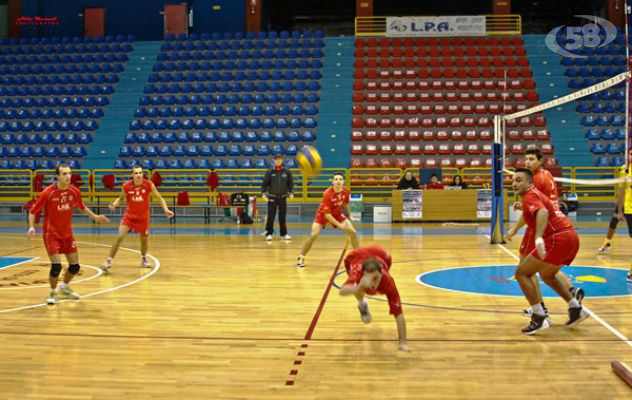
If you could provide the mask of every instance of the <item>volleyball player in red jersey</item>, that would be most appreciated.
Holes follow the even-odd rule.
[[[540,150],[536,148],[528,148],[526,152],[525,160],[527,168],[532,172],[533,176],[534,187],[550,199],[553,203],[558,204],[558,197],[557,186],[551,173],[547,170],[543,168],[544,158]],[[534,231],[527,227],[520,246],[520,258],[522,259],[532,252],[535,247],[534,240]],[[568,277],[561,271],[559,273],[561,279],[577,300],[580,302],[584,299],[584,292],[582,288],[575,288]],[[509,240],[526,224],[522,215],[516,225],[507,232],[506,240]],[[541,296],[540,287],[537,276],[534,276],[534,284],[539,297]],[[524,316],[531,317],[532,313],[531,309],[522,310]],[[518,201],[515,205],[515,209],[521,209],[522,204]],[[548,316],[548,311],[543,303],[542,305]]]
[[[69,285],[74,276],[79,272],[80,268],[78,251],[72,228],[72,218],[73,208],[77,208],[84,214],[96,222],[101,223],[109,222],[106,216],[94,214],[89,208],[84,205],[79,189],[70,184],[72,173],[71,168],[61,163],[56,169],[57,182],[47,187],[41,194],[31,209],[28,216],[29,227],[27,233],[28,237],[32,237],[35,233],[35,217],[44,209],[43,234],[44,243],[51,262],[51,267],[49,275],[49,281],[51,289],[47,300],[47,304],[55,304],[57,300],[57,283],[62,269],[61,262],[61,254],[65,255],[69,266],[64,275],[60,290],[62,294],[72,299],[79,299],[80,295],[70,289]]]
[[[349,207],[350,191],[344,187],[344,176],[340,173],[335,173],[332,178],[332,187],[327,189],[323,194],[323,199],[318,209],[312,226],[310,235],[303,245],[300,254],[297,259],[297,267],[305,267],[305,257],[311,248],[314,242],[328,223],[344,232],[349,236],[353,249],[359,247],[359,242],[356,231],[351,222],[342,213],[342,208],[344,207],[351,220],[355,220],[351,215]]]
[[[146,257],[148,249],[148,240],[150,220],[150,195],[154,195],[159,201],[168,219],[175,215],[168,207],[164,199],[151,181],[144,179],[142,166],[134,166],[132,169],[132,179],[123,185],[120,196],[108,207],[113,211],[125,197],[127,206],[122,220],[119,227],[118,234],[115,242],[111,248],[108,256],[101,268],[104,272],[108,272],[112,265],[112,261],[116,254],[123,239],[130,231],[140,233],[141,267],[150,268],[151,266]]]
[[[527,225],[534,233],[534,250],[522,259],[516,271],[515,276],[533,311],[530,325],[522,329],[523,333],[531,335],[550,326],[550,321],[542,305],[542,297],[535,289],[533,277],[537,272],[544,282],[559,294],[569,305],[569,318],[565,325],[573,326],[585,319],[589,316],[580,303],[571,293],[558,273],[561,267],[571,264],[579,250],[579,239],[571,222],[560,210],[558,204],[551,201],[549,197],[545,195],[533,186],[533,173],[527,169],[517,169],[513,176],[513,189],[522,199],[523,216]]]
[[[394,316],[397,324],[399,343],[398,349],[408,351],[406,326],[399,294],[394,280],[390,274],[390,270],[392,262],[391,257],[384,249],[376,245],[356,248],[348,254],[344,261],[348,278],[339,291],[342,296],[354,295],[358,303],[362,321],[367,324],[371,322],[372,318],[368,308],[368,304],[365,298],[365,294],[371,295],[380,294],[386,295],[389,304],[390,314]]]

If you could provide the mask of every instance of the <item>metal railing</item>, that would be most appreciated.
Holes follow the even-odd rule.
[[[357,168],[345,169],[325,168],[317,176],[305,177],[296,169],[292,169],[295,188],[295,197],[292,202],[320,202],[324,190],[331,186],[331,178],[334,172],[342,172],[345,176],[346,185],[354,193],[363,194],[365,201],[390,201],[392,190],[396,188],[405,171],[395,168]],[[188,192],[192,202],[213,203],[218,193],[210,191],[207,179],[211,171],[203,169],[185,170],[158,169],[151,171],[145,171],[147,178],[152,179],[156,173],[160,174],[162,182],[159,189],[163,196],[175,199],[180,192]],[[34,180],[39,179],[42,189],[55,181],[54,170],[0,170],[0,201],[10,202],[27,201],[40,194],[34,187]],[[123,183],[131,179],[130,170],[102,169],[93,170],[73,170],[73,174],[79,175],[81,184],[80,188],[87,201],[100,203],[104,199],[113,199],[119,195]],[[260,194],[262,180],[265,174],[266,169],[224,169],[216,171],[220,181],[217,191],[227,194],[241,192],[256,195]],[[613,185],[596,186],[573,183],[560,185],[562,192],[577,193],[579,201],[598,202],[614,200],[617,188]],[[442,168],[443,183],[450,183],[454,175],[460,175],[470,188],[489,188],[491,183],[491,170],[487,168]],[[563,177],[580,180],[597,179],[610,179],[618,177],[618,167],[565,167],[560,169]],[[506,174],[505,187],[509,196],[514,196],[511,192],[511,176]],[[103,178],[108,175],[114,176],[114,187],[106,187]],[[419,179],[419,169],[411,169],[414,175]]]

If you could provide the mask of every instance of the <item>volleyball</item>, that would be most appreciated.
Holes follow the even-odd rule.
[[[301,172],[304,176],[312,176],[317,175],[320,171],[322,167],[322,160],[320,155],[314,147],[310,146],[304,146],[297,154],[296,158],[299,168]]]

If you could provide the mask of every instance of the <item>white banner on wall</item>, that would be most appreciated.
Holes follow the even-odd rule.
[[[477,218],[491,218],[492,210],[492,190],[480,189],[477,192]]]
[[[396,37],[408,37],[431,36],[437,37],[446,36],[484,36],[486,33],[486,16],[444,16],[442,17],[387,17],[387,36]]]
[[[421,190],[406,190],[402,192],[402,219],[421,219],[423,214],[422,212],[423,206],[423,199]]]

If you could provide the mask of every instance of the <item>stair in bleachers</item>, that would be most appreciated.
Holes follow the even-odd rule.
[[[587,166],[592,165],[592,159],[587,142],[583,134],[583,130],[579,121],[579,117],[575,110],[576,102],[573,102],[544,111],[550,133],[551,142],[554,147],[558,164],[564,166]],[[544,46],[545,35],[527,35],[523,36],[528,57],[534,74],[534,78],[540,99],[540,103],[544,103],[571,93],[564,75],[564,69],[560,64],[560,57]]]
[[[351,144],[349,130],[351,123],[351,117],[353,85],[354,38],[344,37],[337,38],[325,38],[326,42],[321,93],[321,104],[319,116],[319,129],[316,142],[316,146],[323,158],[323,167],[348,167]]]
[[[129,60],[126,64],[124,72],[120,75],[120,79],[115,91],[110,100],[110,104],[106,109],[99,128],[96,133],[93,143],[90,147],[85,164],[86,168],[112,168],[115,161],[118,157],[119,151],[124,142],[129,124],[133,117],[135,109],[160,50],[162,42],[136,42],[133,50],[129,55]]]

